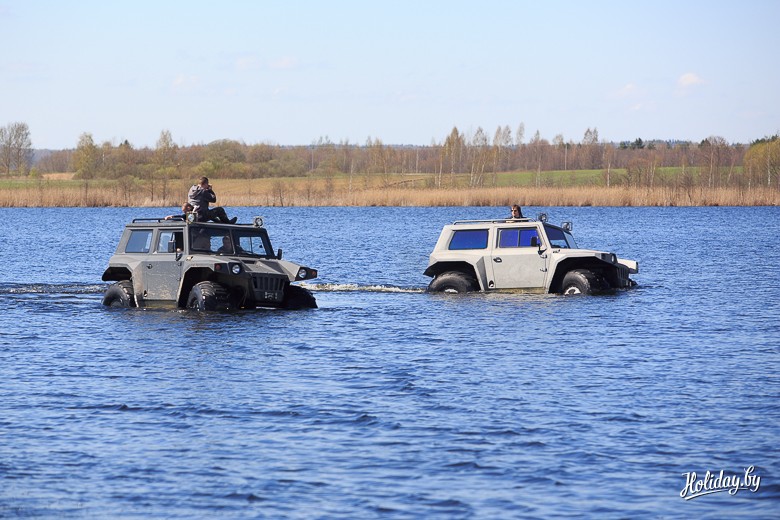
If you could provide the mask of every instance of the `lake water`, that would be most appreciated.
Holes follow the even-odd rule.
[[[424,268],[442,225],[456,219],[504,217],[506,208],[237,208],[241,222],[263,214],[275,248],[282,247],[287,258],[320,270],[312,286],[320,309],[295,312],[264,310],[226,314],[103,308],[101,275],[126,223],[134,217],[162,216],[176,209],[0,209],[5,228],[0,254],[0,517],[295,518],[491,518],[727,516],[776,517],[780,514],[780,262],[778,255],[780,208],[545,208],[553,222],[572,220],[579,246],[611,251],[641,263],[637,289],[604,297],[568,297],[511,293],[455,295],[426,294]],[[683,501],[686,472],[742,474],[750,465],[761,479],[759,491],[722,492]]]

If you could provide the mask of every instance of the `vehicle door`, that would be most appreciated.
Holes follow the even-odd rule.
[[[492,251],[493,280],[497,289],[524,288],[544,288],[547,274],[548,255],[541,254],[538,245],[541,240],[538,229],[535,225],[515,225],[515,226],[498,227]]]
[[[177,300],[179,284],[181,279],[182,265],[181,259],[184,246],[183,229],[161,229],[158,233],[154,252],[149,255],[148,259],[144,264],[144,280],[145,300]]]

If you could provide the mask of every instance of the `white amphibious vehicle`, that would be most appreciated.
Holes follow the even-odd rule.
[[[548,224],[546,214],[540,214],[537,220],[527,218],[457,221],[450,225],[445,225],[435,246],[424,274],[433,278],[427,290],[433,292],[451,292],[488,291],[504,289],[521,289],[536,292],[567,294],[594,294],[615,289],[629,288],[637,284],[628,275],[638,273],[638,262],[620,259],[613,253],[582,249],[578,249],[571,232],[571,222],[565,222],[560,226]]]

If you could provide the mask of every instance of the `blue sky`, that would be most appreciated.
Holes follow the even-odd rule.
[[[527,142],[538,129],[542,138],[581,141],[586,128],[597,128],[601,139],[616,141],[643,138],[701,140],[713,134],[740,143],[780,132],[780,68],[778,64],[780,5],[779,0],[618,2],[614,1],[328,1],[88,1],[0,0],[0,126],[17,121],[28,123],[35,148],[72,148],[84,131],[92,134],[96,142],[129,140],[135,147],[154,146],[162,130],[169,130],[177,143],[187,145],[228,138],[250,143],[309,144],[325,135],[335,142],[364,143],[369,136],[390,144],[424,144],[443,140],[454,126],[469,134],[481,126],[492,137],[497,126],[509,125],[513,132],[523,123]]]

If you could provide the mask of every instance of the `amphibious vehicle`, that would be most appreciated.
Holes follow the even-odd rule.
[[[196,222],[191,219],[138,218],[127,224],[116,250],[102,276],[103,281],[114,281],[104,293],[103,304],[108,306],[131,307],[156,307],[161,306],[196,309],[202,311],[273,307],[288,309],[317,308],[316,300],[310,291],[293,283],[318,277],[317,270],[282,259],[282,250],[273,251],[269,236],[261,217],[256,217],[251,224],[210,223]]]

